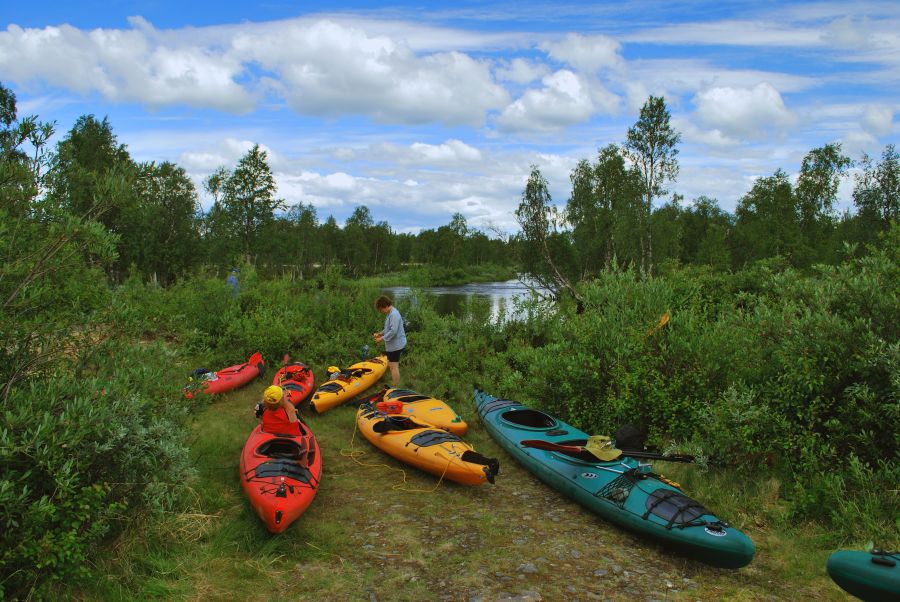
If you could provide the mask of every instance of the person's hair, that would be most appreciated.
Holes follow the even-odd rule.
[[[388,296],[382,295],[375,300],[375,307],[378,309],[382,309],[387,307],[392,306],[392,300]]]

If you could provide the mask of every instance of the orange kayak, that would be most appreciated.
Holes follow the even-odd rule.
[[[246,384],[258,376],[263,374],[265,370],[265,364],[261,353],[257,352],[250,356],[247,362],[224,368],[216,372],[208,371],[195,371],[200,381],[194,386],[185,387],[185,397],[191,400],[196,393],[208,394],[219,394],[233,390]]]
[[[315,412],[320,414],[343,403],[348,400],[360,395],[372,386],[383,376],[387,369],[387,358],[384,354],[377,357],[358,362],[343,370],[333,379],[321,385],[314,393],[310,401],[310,406]]]
[[[406,389],[384,387],[386,388],[365,400],[370,403],[377,406],[383,401],[388,402],[392,409],[386,412],[390,414],[400,414],[413,417],[458,436],[462,436],[467,432],[468,424],[448,404],[441,400]]]
[[[320,450],[316,440],[307,426],[301,422],[301,436],[291,437],[263,432],[261,425],[254,428],[246,442],[241,455],[240,466],[241,484],[252,506],[269,531],[276,534],[285,531],[290,524],[303,514],[316,495],[322,471]]]
[[[277,371],[271,383],[282,387],[287,393],[289,400],[294,406],[298,406],[308,398],[313,389],[314,383],[314,375],[312,370],[304,364],[299,362],[293,362],[285,365]]]
[[[499,471],[499,462],[475,451],[473,447],[453,434],[408,416],[391,416],[379,411],[372,404],[364,403],[359,408],[357,414],[357,425],[360,432],[371,444],[400,461],[440,477],[466,485],[478,485],[487,482],[493,483]]]

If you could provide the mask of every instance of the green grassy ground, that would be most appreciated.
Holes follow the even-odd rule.
[[[195,500],[190,511],[148,520],[119,537],[99,563],[105,578],[82,588],[75,598],[87,600],[356,600],[373,601],[468,600],[746,600],[849,599],[826,576],[824,568],[829,551],[816,546],[817,533],[800,530],[782,533],[766,524],[764,517],[741,509],[747,499],[760,500],[778,483],[765,483],[735,496],[733,507],[712,507],[733,520],[737,518],[758,547],[754,563],[738,571],[715,569],[680,557],[605,522],[543,485],[502,452],[479,424],[468,399],[447,399],[470,423],[467,439],[482,453],[501,459],[501,472],[495,486],[466,487],[447,482],[403,466],[354,435],[354,409],[348,405],[306,420],[318,439],[323,455],[323,479],[317,496],[309,510],[282,535],[270,536],[247,503],[238,479],[239,453],[255,421],[251,410],[269,379],[220,397],[197,413],[191,446],[198,477],[190,485]],[[657,469],[678,478],[689,492],[698,479],[722,479],[704,488],[726,490],[735,477],[698,475],[693,467],[658,464]]]

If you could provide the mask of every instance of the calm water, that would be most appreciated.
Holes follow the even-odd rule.
[[[480,315],[488,314],[492,320],[496,320],[502,315],[509,319],[521,317],[516,311],[514,299],[528,299],[531,293],[528,287],[515,279],[502,282],[476,283],[457,286],[433,287],[418,289],[433,298],[437,312],[441,315],[455,315],[462,318],[468,311]],[[388,287],[382,291],[394,299],[408,298],[413,293],[409,287]],[[411,301],[416,304],[416,298]]]

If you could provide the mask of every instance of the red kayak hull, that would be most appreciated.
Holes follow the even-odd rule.
[[[198,391],[186,391],[185,396],[190,400],[197,392],[208,395],[227,392],[243,386],[265,372],[265,364],[262,356],[258,351],[250,357],[247,362],[224,368],[216,372],[216,380],[207,381]]]
[[[254,510],[270,532],[276,534],[281,533],[306,510],[316,495],[322,471],[320,450],[316,440],[307,426],[301,422],[301,435],[295,437],[263,432],[261,425],[254,428],[246,442],[241,455],[240,468],[241,484]]]
[[[309,367],[302,363],[298,362],[292,362],[282,367],[275,375],[272,382],[275,385],[281,386],[287,393],[289,401],[297,407],[308,398],[313,389],[314,383],[314,377],[313,372]]]

